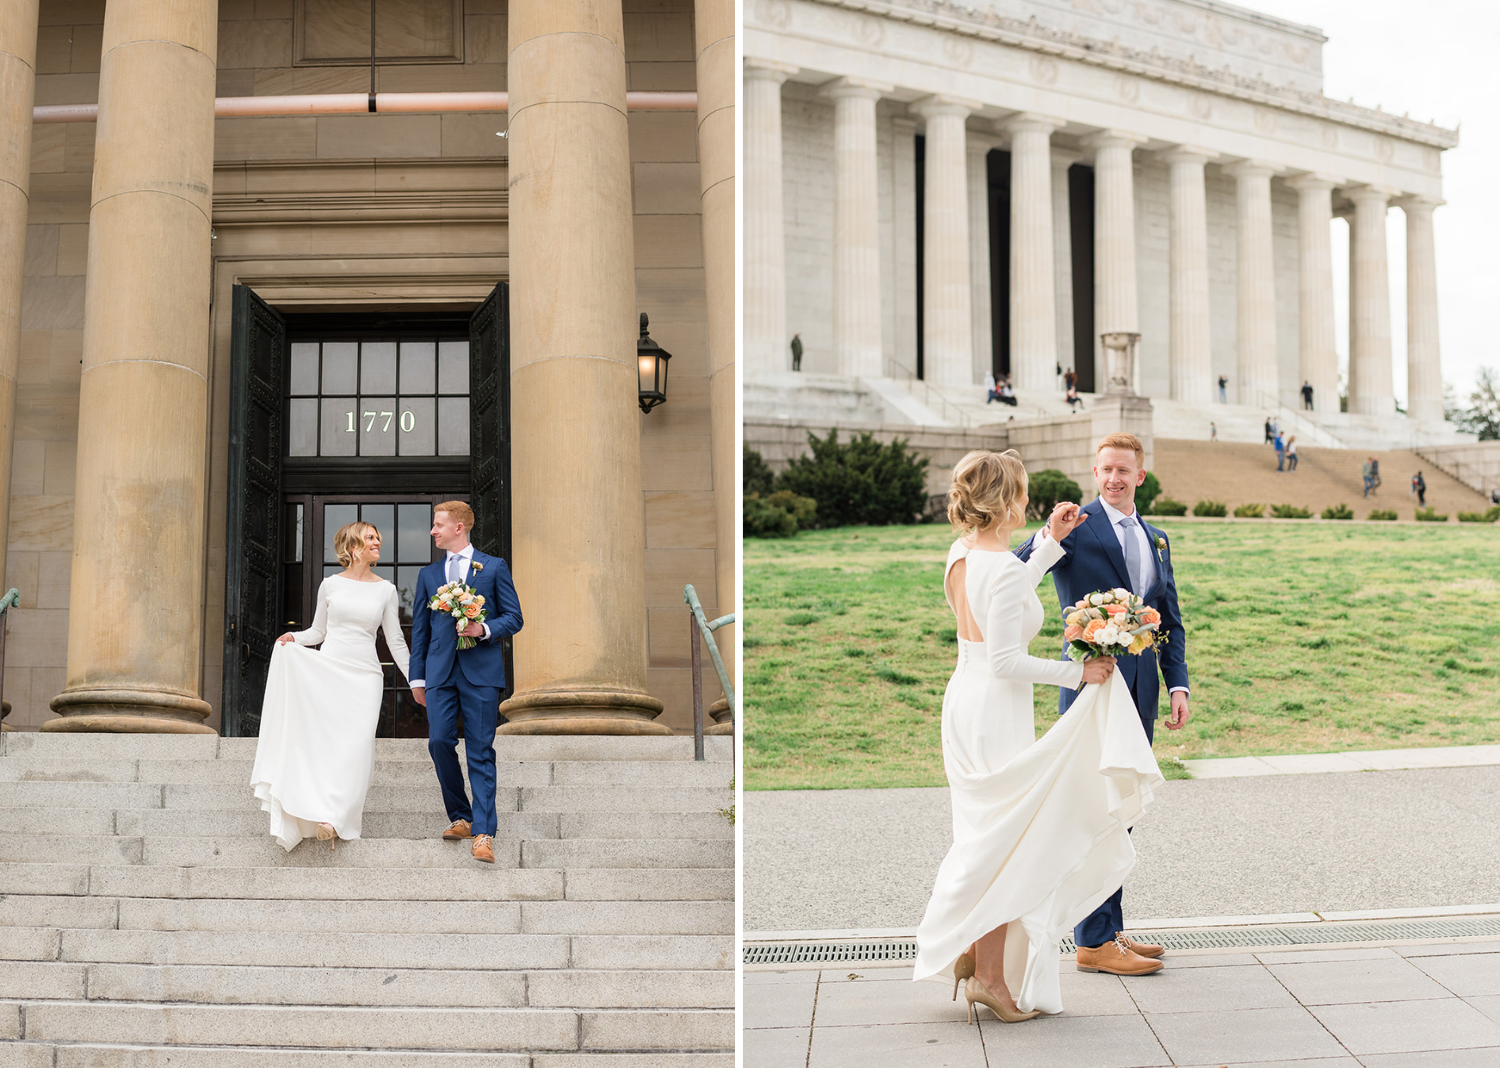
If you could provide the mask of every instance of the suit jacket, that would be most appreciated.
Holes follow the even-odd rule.
[[[1124,655],[1117,658],[1117,667],[1137,700],[1137,706],[1143,721],[1155,720],[1160,697],[1159,671],[1165,677],[1168,688],[1189,686],[1185,658],[1185,635],[1180,613],[1169,545],[1164,549],[1157,547],[1167,539],[1164,533],[1138,517],[1156,555],[1156,581],[1143,597],[1147,605],[1161,613],[1160,632],[1166,635],[1168,644],[1136,656]],[[1081,510],[1090,517],[1060,543],[1066,554],[1052,569],[1060,609],[1069,607],[1089,593],[1119,587],[1130,588],[1130,581],[1119,539],[1110,527],[1101,502],[1096,498]],[[1066,711],[1076,696],[1076,691],[1062,688],[1059,700],[1059,712]],[[1015,551],[1023,561],[1030,557],[1036,534]],[[1067,659],[1065,642],[1062,657]]]
[[[507,681],[501,638],[518,633],[524,626],[520,606],[505,560],[481,552],[475,548],[471,560],[483,565],[477,570],[470,566],[467,584],[484,597],[490,638],[476,640],[476,646],[466,650],[458,650],[456,623],[450,616],[440,616],[428,607],[437,590],[446,583],[446,558],[428,565],[420,572],[414,598],[411,655],[409,678],[423,679],[429,687],[441,685],[448,679],[456,664],[471,685],[506,689]]]

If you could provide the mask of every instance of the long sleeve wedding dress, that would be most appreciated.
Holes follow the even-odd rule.
[[[295,644],[277,645],[271,657],[251,785],[270,821],[270,834],[287,850],[316,833],[318,823],[331,823],[340,839],[360,838],[363,806],[373,771],[376,729],[382,701],[383,675],[376,651],[376,629],[384,630],[387,645],[404,678],[409,676],[409,652],[400,627],[398,591],[389,581],[361,581],[336,575],[326,578],[319,588],[316,612],[310,629],[294,633]],[[306,647],[321,644],[321,651]]]

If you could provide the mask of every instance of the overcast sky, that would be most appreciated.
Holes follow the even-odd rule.
[[[1465,398],[1481,365],[1500,369],[1500,333],[1495,315],[1500,308],[1500,152],[1500,4],[1486,0],[1241,0],[1241,6],[1321,29],[1329,39],[1323,48],[1324,90],[1328,96],[1392,112],[1461,128],[1459,146],[1442,154],[1445,205],[1434,214],[1443,376]],[[1406,394],[1405,217],[1393,208],[1388,219],[1396,393],[1404,401]],[[1348,228],[1334,224],[1334,258],[1340,359],[1347,367]]]

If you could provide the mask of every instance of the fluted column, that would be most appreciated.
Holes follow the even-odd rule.
[[[1314,411],[1325,414],[1339,412],[1337,353],[1335,345],[1335,320],[1331,249],[1331,191],[1336,183],[1332,178],[1316,174],[1303,174],[1287,181],[1299,193],[1299,384],[1307,381],[1313,388]]]
[[[915,378],[917,366],[917,309],[919,296],[916,285],[918,254],[916,237],[915,154],[916,121],[911,118],[899,115],[892,118],[892,161],[893,223],[892,227],[895,328],[894,350],[897,373],[908,378]]]
[[[1237,292],[1238,402],[1245,405],[1263,405],[1279,402],[1276,333],[1275,276],[1272,240],[1270,181],[1274,168],[1253,160],[1227,167],[1225,171],[1236,179],[1237,223]]]
[[[1056,322],[1056,364],[1065,370],[1075,366],[1075,349],[1073,319],[1072,248],[1069,168],[1081,158],[1078,153],[1053,148],[1051,155],[1052,184],[1054,288],[1054,298]]]
[[[876,101],[892,88],[845,77],[830,84],[824,92],[835,101],[835,199],[833,265],[833,333],[837,373],[850,376],[879,376],[883,373],[879,209],[877,190]]]
[[[1023,112],[1004,123],[1011,140],[1009,311],[1010,315],[1010,365],[1016,390],[1047,394],[1055,389],[1057,357],[1056,312],[1054,289],[1052,182],[1050,135],[1063,121]]]
[[[20,315],[24,270],[25,237],[29,208],[29,174],[38,18],[38,0],[0,0],[0,532],[8,531],[8,521],[20,336]],[[6,539],[0,536],[0,581],[6,577]]]
[[[1443,416],[1441,364],[1440,360],[1433,210],[1444,202],[1436,199],[1412,196],[1398,202],[1406,217],[1408,368],[1408,418],[1427,421],[1441,421]]]
[[[1172,399],[1200,403],[1212,403],[1215,398],[1211,350],[1206,207],[1204,167],[1217,153],[1183,145],[1162,154],[1161,158],[1170,165],[1170,378]]]
[[[44,724],[44,731],[212,732],[203,722],[211,710],[198,693],[201,658],[214,103],[217,0],[112,0],[105,10],[89,235],[75,496],[66,687],[50,704],[63,717]]]
[[[735,234],[736,224],[735,189],[735,0],[695,0],[696,85],[706,312],[711,442],[715,524],[716,605],[721,615],[738,609],[736,561],[740,530],[737,515],[738,420],[736,414]],[[734,638],[727,626],[715,634],[727,670],[734,673]]]
[[[1087,139],[1084,146],[1094,151],[1095,184],[1095,334],[1100,335],[1112,332],[1139,333],[1139,318],[1136,269],[1133,175],[1133,148],[1145,138],[1121,131],[1105,131]],[[1102,346],[1097,335],[1094,340],[1097,369],[1107,367]],[[1132,380],[1138,387],[1139,379],[1133,375]]]
[[[527,624],[515,641],[515,693],[503,706],[506,734],[667,734],[667,726],[654,722],[664,705],[646,692],[645,556],[640,454],[641,414],[633,401],[637,387],[632,199],[621,0],[510,0],[509,9],[511,366],[514,577]],[[587,522],[579,522],[579,500],[587,500]],[[578,494],[557,492],[558,486],[578,487]]]
[[[1350,413],[1391,415],[1395,413],[1392,360],[1386,222],[1388,204],[1393,191],[1384,187],[1365,185],[1345,192],[1355,206],[1351,229],[1351,345],[1348,391]]]
[[[781,86],[797,68],[747,57],[744,64],[743,156],[746,173],[743,196],[743,314],[744,362],[747,373],[790,369],[790,355],[786,316],[785,229],[783,198],[781,110]]]
[[[995,343],[992,310],[988,165],[988,154],[996,143],[992,138],[976,131],[966,131],[967,157],[967,185],[970,222],[968,248],[969,253],[972,337],[972,353],[971,382],[982,382],[995,366]]]
[[[923,328],[924,378],[939,385],[973,385],[969,226],[965,119],[978,106],[942,97],[928,97],[912,106],[913,111],[926,119],[923,257]]]

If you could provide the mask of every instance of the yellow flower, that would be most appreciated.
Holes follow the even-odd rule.
[[[1143,633],[1135,636],[1129,647],[1129,653],[1134,654],[1141,654],[1150,644],[1150,640],[1147,634]]]

